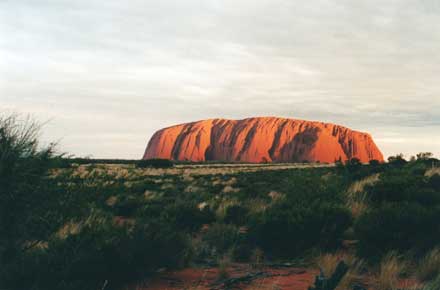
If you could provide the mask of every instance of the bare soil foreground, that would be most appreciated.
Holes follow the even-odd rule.
[[[171,290],[184,289],[212,290],[217,289],[264,289],[307,290],[309,286],[313,284],[315,276],[319,271],[300,268],[290,267],[266,267],[259,269],[252,269],[246,264],[233,264],[226,269],[228,276],[223,279],[218,279],[221,274],[218,268],[188,268],[178,271],[160,273],[153,279],[127,289],[137,289],[135,290],[145,289],[160,290],[167,289]]]
[[[126,290],[180,290],[184,289],[191,290],[287,290],[306,290],[315,283],[315,278],[319,273],[319,269],[283,266],[282,264],[273,266],[268,266],[257,269],[253,268],[248,264],[244,264],[234,263],[226,269],[227,277],[220,279],[222,271],[215,267],[203,268],[187,268],[176,271],[164,271],[148,281],[129,286]],[[400,279],[396,285],[398,289],[417,289],[418,285],[416,279]],[[359,283],[369,290],[374,290],[378,289],[374,277],[365,276],[360,279]],[[346,289],[343,286],[336,289]]]

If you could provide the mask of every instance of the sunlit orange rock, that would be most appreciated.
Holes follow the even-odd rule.
[[[345,160],[353,158],[357,158],[364,163],[374,159],[383,162],[383,156],[369,134],[352,130],[345,127],[334,124],[301,120],[272,117],[260,117],[240,120],[212,119],[173,126],[157,131],[150,140],[144,155],[143,159],[162,158],[176,160],[201,161],[209,161],[250,162],[254,163],[265,162],[326,162],[331,163],[337,160]]]

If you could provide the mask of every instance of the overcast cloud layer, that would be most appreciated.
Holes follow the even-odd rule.
[[[355,1],[322,0],[306,1],[278,0],[129,0],[1,0],[0,5],[0,109],[34,114],[40,120],[51,120],[45,127],[44,140],[60,140],[60,149],[76,155],[110,158],[140,158],[150,137],[157,129],[174,124],[208,118],[242,118],[254,116],[281,116],[338,123],[354,129],[370,132],[385,155],[402,152],[408,155],[430,150],[440,157],[440,0],[377,0]]]

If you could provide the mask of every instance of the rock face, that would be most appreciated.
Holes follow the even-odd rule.
[[[157,131],[150,140],[144,155],[143,159],[158,158],[194,161],[208,161],[251,162],[255,163],[264,162],[334,162],[339,159],[343,160],[357,158],[362,162],[367,162],[374,159],[383,162],[383,156],[369,134],[352,130],[335,124],[273,117],[259,117],[240,120],[212,119],[173,126]]]

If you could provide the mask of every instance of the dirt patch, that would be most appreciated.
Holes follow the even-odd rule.
[[[229,275],[227,279],[218,281],[219,271],[217,268],[188,268],[181,270],[161,273],[149,281],[147,281],[126,290],[132,289],[141,290],[145,289],[158,290],[169,289],[167,290],[188,289],[206,290],[225,289],[269,289],[292,290],[307,290],[309,286],[313,284],[315,276],[318,272],[314,270],[299,268],[288,267],[284,268],[264,268],[256,270],[249,267],[249,265],[241,264],[233,264],[227,270]]]

